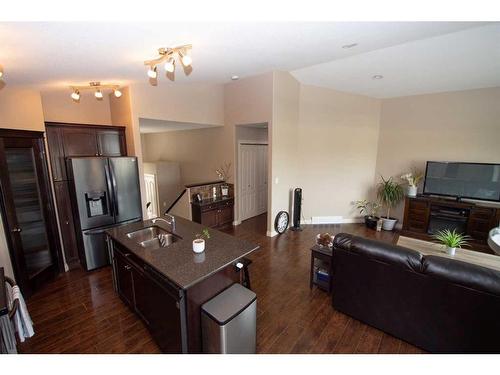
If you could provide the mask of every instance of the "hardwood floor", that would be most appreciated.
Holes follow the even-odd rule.
[[[324,232],[336,233],[345,232],[367,236],[394,243],[398,234],[372,231],[359,224],[325,225],[308,225],[300,232],[288,231],[283,235],[270,238],[266,236],[265,214],[244,222],[240,225],[226,230],[230,234],[260,244],[261,248],[249,257],[254,261],[250,268],[252,287],[258,298],[257,335],[257,353],[422,353],[419,349],[334,310],[329,295],[318,289],[309,290],[310,248],[317,233]],[[78,270],[72,271],[62,275],[30,298],[28,307],[34,322],[36,335],[18,347],[21,353],[159,353],[158,348],[144,325],[121,301],[112,288],[110,266],[90,273]]]

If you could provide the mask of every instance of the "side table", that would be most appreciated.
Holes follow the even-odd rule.
[[[311,249],[311,256],[310,279],[310,289],[312,289],[314,285],[330,294],[332,291],[332,272],[333,268],[332,255],[332,250],[331,248],[315,244]]]

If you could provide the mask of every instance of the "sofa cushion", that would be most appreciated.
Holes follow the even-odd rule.
[[[422,269],[422,261],[423,257],[421,253],[404,247],[394,245],[384,242],[358,237],[352,237],[350,249],[353,253],[356,253],[392,265],[402,266],[409,269],[420,273]]]
[[[424,258],[423,265],[423,273],[466,287],[500,296],[500,271],[461,261],[438,256],[429,255]]]
[[[341,248],[345,250],[350,250],[351,245],[351,241],[353,237],[353,235],[346,233],[341,233],[334,236],[333,245],[334,247]]]

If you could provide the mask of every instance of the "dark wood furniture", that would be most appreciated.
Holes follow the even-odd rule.
[[[234,218],[234,198],[226,198],[222,199],[198,202],[192,202],[192,220],[208,227],[215,228],[223,228],[232,225]]]
[[[407,197],[405,202],[403,226],[401,234],[427,240],[432,240],[428,232],[432,212],[438,208],[463,211],[465,221],[465,233],[471,237],[470,245],[475,250],[491,253],[486,241],[490,229],[498,225],[500,218],[500,208],[493,207],[486,204],[467,202],[459,202],[446,199],[421,196],[413,198]]]
[[[4,315],[8,313],[8,307],[6,293],[5,283],[4,268],[0,266],[0,316]]]
[[[4,227],[15,277],[23,293],[28,297],[32,294],[33,290],[60,272],[64,269],[54,208],[52,201],[52,194],[45,151],[43,133],[34,131],[8,130],[0,130],[0,166],[1,204]]]
[[[316,244],[311,249],[310,281],[310,290],[315,286],[325,291],[330,295],[332,291],[332,271],[333,267],[332,256],[332,249],[328,247],[321,246]],[[319,267],[328,271],[329,279],[327,283],[317,279],[316,272]]]
[[[84,124],[73,124],[46,122],[47,139],[49,150],[53,182],[56,195],[57,209],[66,262],[70,269],[78,267],[83,254],[79,254],[72,210],[72,204],[70,196],[66,167],[66,158],[71,157],[101,156],[106,157],[127,155],[125,131],[125,127],[121,126],[90,125]]]
[[[115,287],[122,300],[138,315],[148,328],[163,353],[202,353],[201,318],[201,305],[232,284],[239,281],[239,275],[234,266],[229,266],[185,290],[180,288],[141,260],[141,259],[115,241],[111,241],[111,256],[116,283]]]

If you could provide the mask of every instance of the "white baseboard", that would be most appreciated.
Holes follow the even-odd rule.
[[[266,234],[268,237],[273,237],[277,235],[278,233],[274,230],[270,231],[267,231]]]
[[[364,218],[362,217],[349,218],[345,218],[341,216],[319,216],[315,217],[311,217],[311,219],[306,219],[301,222],[306,225],[330,224],[341,224],[356,223],[360,223],[364,222]]]
[[[232,225],[235,226],[242,224],[240,223],[242,222],[238,220],[234,220],[236,221],[233,221]]]

